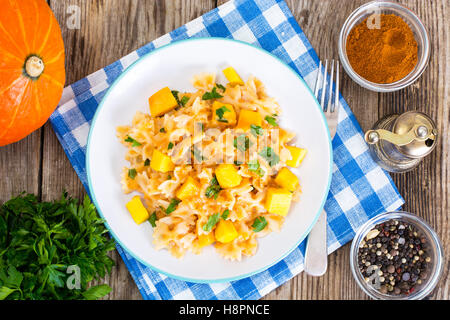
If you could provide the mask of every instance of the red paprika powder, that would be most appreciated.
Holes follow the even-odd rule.
[[[390,83],[395,82],[403,78],[413,70],[418,60],[418,44],[411,29],[405,21],[400,17],[393,14],[381,14],[377,18],[378,24],[372,22],[368,24],[368,20],[374,17],[367,18],[351,30],[348,36],[346,46],[347,55],[350,63],[354,71],[367,80],[376,83]]]

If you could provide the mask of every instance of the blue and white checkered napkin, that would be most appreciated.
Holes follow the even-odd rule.
[[[238,39],[263,48],[279,57],[301,75],[312,88],[318,69],[318,57],[284,1],[274,0],[233,0],[146,45],[116,62],[66,88],[60,105],[50,119],[56,133],[66,153],[85,187],[88,191],[85,163],[86,143],[91,121],[98,105],[110,85],[129,65],[140,57],[160,46],[179,40],[194,37],[221,37]],[[380,213],[397,209],[404,203],[391,179],[371,158],[363,138],[363,132],[345,100],[341,97],[341,109],[338,130],[333,142],[334,161],[332,182],[325,208],[328,215],[328,249],[330,253],[351,240],[359,226],[372,217]],[[158,273],[138,262],[117,244],[117,248],[145,299],[258,299],[299,273],[303,270],[305,243],[304,242],[283,260],[259,274],[240,280],[227,283],[199,284],[180,281]]]

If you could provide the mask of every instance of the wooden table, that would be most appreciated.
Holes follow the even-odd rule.
[[[442,278],[432,296],[433,299],[449,299],[450,282],[448,257],[450,253],[449,216],[449,188],[450,182],[449,149],[450,41],[450,0],[425,1],[421,0],[402,0],[404,4],[418,14],[427,28],[431,37],[432,54],[428,68],[418,81],[409,87],[394,93],[375,93],[358,86],[345,73],[341,80],[341,90],[364,130],[368,130],[376,120],[387,114],[412,110],[419,110],[429,115],[436,121],[440,135],[438,146],[414,171],[404,174],[392,175],[397,186],[406,201],[404,210],[415,213],[429,222],[439,235],[445,248],[446,261]],[[222,4],[224,0],[132,0],[128,1],[118,0],[48,0],[61,26],[66,48],[67,85],[72,83],[113,62],[130,52]],[[72,197],[83,198],[85,191],[62,149],[49,123],[18,143],[0,149],[0,203],[23,191],[35,193],[43,200],[52,200],[58,198],[63,190],[67,190]],[[350,244],[347,244],[329,256],[329,270],[323,277],[315,278],[302,273],[267,295],[263,299],[368,299],[352,278],[349,263]],[[337,40],[340,29],[346,18],[355,8],[368,1],[356,0],[287,0],[288,5],[321,59],[338,58]],[[142,299],[138,289],[117,252],[111,254],[118,264],[105,280],[114,289],[107,299]],[[74,21],[69,19],[77,9],[81,13],[80,29],[69,28]]]

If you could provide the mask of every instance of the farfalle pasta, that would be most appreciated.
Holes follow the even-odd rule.
[[[126,206],[137,224],[147,221],[153,225],[153,243],[156,249],[166,249],[174,256],[181,259],[188,251],[199,255],[206,246],[213,245],[217,252],[226,259],[239,261],[245,256],[251,256],[256,253],[258,245],[257,238],[274,231],[280,232],[292,201],[298,201],[301,192],[299,180],[287,167],[298,167],[306,154],[306,150],[290,144],[295,134],[278,126],[278,120],[281,110],[275,99],[269,96],[261,81],[251,76],[245,83],[231,66],[223,71],[230,83],[223,85],[216,83],[216,74],[200,74],[191,81],[197,92],[182,93],[164,87],[149,98],[150,113],[137,112],[130,125],[117,127],[117,138],[127,149],[125,158],[130,164],[121,172],[121,182],[124,193],[138,193]]]

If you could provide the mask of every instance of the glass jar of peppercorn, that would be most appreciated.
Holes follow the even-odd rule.
[[[407,212],[398,211],[379,215],[366,222],[358,231],[352,243],[350,261],[353,276],[363,291],[373,299],[389,300],[393,299],[412,300],[422,299],[428,296],[434,288],[439,280],[443,267],[443,251],[439,238],[432,228],[420,218]]]

